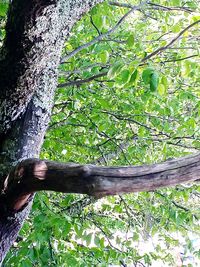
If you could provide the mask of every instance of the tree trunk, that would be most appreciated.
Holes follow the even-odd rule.
[[[0,55],[0,86],[1,90],[0,105],[0,184],[1,191],[0,204],[1,211],[0,214],[0,262],[2,262],[7,252],[14,241],[31,207],[32,193],[27,195],[23,201],[18,203],[19,205],[17,211],[13,213],[6,207],[4,199],[5,194],[4,190],[6,183],[6,178],[13,166],[23,159],[38,157],[51,114],[55,90],[57,85],[57,73],[63,44],[71,29],[74,24],[84,13],[88,11],[96,4],[103,0],[97,0],[93,1],[89,0],[39,0],[13,0],[10,5],[6,29],[7,35],[2,49]]]

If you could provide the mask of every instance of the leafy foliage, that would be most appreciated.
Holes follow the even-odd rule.
[[[78,21],[64,47],[60,67],[59,83],[51,123],[47,133],[41,156],[52,160],[111,165],[137,165],[163,161],[168,159],[186,155],[200,149],[200,105],[199,22],[200,17],[198,1],[159,0],[148,3],[131,0],[111,3],[107,2],[97,6],[79,22]],[[185,245],[185,256],[187,250],[198,258],[199,252],[192,244],[192,239],[199,234],[199,185],[187,185],[174,188],[95,200],[84,196],[41,193],[37,195],[31,217],[22,230],[21,237],[17,242],[5,261],[6,266],[135,266],[150,266],[154,263],[166,262],[172,267],[177,255],[172,254],[175,248]],[[5,21],[5,2],[0,5],[0,15]],[[152,238],[155,242],[154,249],[148,250],[145,246]],[[187,30],[183,30],[195,23]],[[2,26],[1,33],[5,31]]]
[[[5,34],[5,28],[4,30],[5,24],[6,16],[8,8],[8,2],[6,1],[2,1],[0,4],[0,48],[1,46],[3,38],[4,40]]]

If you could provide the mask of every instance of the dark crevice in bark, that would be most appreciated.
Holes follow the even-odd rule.
[[[8,129],[12,127],[12,122],[18,118],[25,110],[26,107],[38,86],[38,76],[42,75],[42,70],[45,66],[45,49],[50,53],[54,50],[55,40],[60,38],[52,39],[52,43],[45,41],[45,36],[48,29],[53,31],[53,27],[55,27],[51,14],[55,16],[55,1],[39,1],[35,0],[29,1],[22,1],[14,0],[10,6],[6,30],[6,38],[1,52],[0,71],[1,74],[0,81],[1,94],[0,99],[0,133],[5,133]],[[44,26],[40,24],[44,19]],[[44,65],[40,63],[44,60]]]
[[[6,26],[6,36],[4,44],[1,53],[0,69],[1,73],[0,86],[2,89],[0,98],[4,99],[16,86],[18,78],[24,73],[27,68],[27,64],[30,59],[28,56],[32,49],[39,40],[37,40],[37,36],[32,40],[29,35],[29,30],[35,26],[37,18],[41,15],[44,8],[50,5],[55,3],[57,1],[48,1],[26,0],[22,1],[14,0],[10,6],[8,13],[8,20]]]
[[[24,219],[28,216],[32,201],[31,202],[30,193],[26,199],[26,200],[18,211],[17,214],[10,209],[8,204],[8,200],[5,196],[4,191],[5,185],[6,180],[5,179],[10,171],[19,159],[25,158],[31,155],[38,156],[47,125],[48,120],[43,122],[43,118],[36,115],[38,108],[36,109],[31,100],[28,106],[27,111],[24,115],[15,122],[14,125],[7,135],[7,137],[2,144],[2,149],[0,155],[1,178],[1,185],[0,208],[0,255],[2,254],[2,258],[0,257],[0,261],[3,257],[8,250],[10,246],[16,238],[18,232],[23,224]],[[41,127],[42,123],[44,123],[43,128],[42,126],[43,131],[41,133]],[[11,196],[15,198],[15,192],[13,192]],[[35,145],[29,145],[35,140]],[[8,231],[5,234],[4,231]],[[2,179],[3,175],[4,179]]]
[[[28,215],[31,206],[30,195],[23,199],[17,199],[14,191],[11,197],[14,201],[18,211],[17,213],[12,213],[9,204],[9,200],[4,193],[5,186],[4,182],[11,169],[21,160],[34,157],[39,157],[40,150],[50,117],[53,104],[54,94],[57,84],[57,70],[60,59],[61,51],[64,41],[76,21],[93,6],[103,0],[75,0],[71,1],[61,0],[13,0],[10,5],[7,24],[6,28],[7,34],[4,45],[1,51],[0,62],[0,87],[1,91],[0,100],[0,187],[1,192],[0,207],[2,207],[0,214],[0,261],[1,263],[11,245],[14,241],[22,225],[24,220]]]
[[[55,75],[55,81],[57,76],[57,68],[59,63],[62,45],[65,39],[75,22],[87,11],[98,2],[102,2],[102,0],[89,1],[91,0],[82,1],[76,0],[72,1],[58,0],[57,1],[33,0],[27,1],[13,0],[10,6],[6,30],[7,34],[4,45],[1,52],[0,71],[0,86],[1,90],[0,103],[0,134],[4,133],[11,127],[11,123],[17,119],[25,110],[34,93],[39,88],[38,77],[42,76],[44,68],[49,68]],[[53,84],[54,90],[56,85]]]

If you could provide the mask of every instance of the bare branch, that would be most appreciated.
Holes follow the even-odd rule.
[[[182,11],[190,13],[194,12],[196,10],[191,9],[188,7],[183,7],[185,6],[179,7],[169,7],[160,5],[155,3],[149,2],[147,3],[150,5],[155,9],[156,9],[164,11]]]
[[[159,48],[150,54],[148,55],[144,58],[143,58],[141,62],[143,62],[151,58],[167,49],[175,42],[188,30],[197,24],[200,23],[200,20],[198,20],[188,26],[184,29],[174,38],[166,45]]]
[[[74,56],[79,52],[88,47],[103,39],[103,38],[108,36],[114,32],[123,22],[133,11],[138,10],[147,2],[142,2],[140,5],[136,6],[132,6],[131,10],[126,13],[116,24],[116,25],[105,33],[99,35],[95,38],[89,42],[84,44],[81,46],[80,46],[71,52],[66,56],[63,57],[61,61],[61,63],[64,63],[69,59]]]
[[[147,4],[151,6],[150,9],[160,10],[165,11],[182,11],[190,13],[195,11],[187,7],[168,7],[157,4],[151,2],[147,2]],[[112,1],[108,3],[111,5],[125,8],[133,8],[133,5],[131,4],[118,2]]]
[[[183,183],[190,182],[200,179],[200,153],[193,155],[167,161],[162,163],[149,165],[128,167],[101,167],[93,165],[89,165],[67,164],[50,161],[35,159],[27,159],[18,164],[9,175],[5,183],[4,190],[0,197],[0,202],[5,206],[2,210],[9,209],[16,211],[23,207],[24,201],[32,192],[46,190],[56,191],[66,193],[79,193],[86,194],[97,197],[102,197],[108,195],[113,195],[123,193],[146,191],[151,191],[161,187],[168,187]]]
[[[159,62],[161,63],[167,63],[172,62],[183,61],[183,60],[195,57],[200,56],[197,54],[193,54],[195,55],[191,55],[186,57],[169,60]]]
[[[103,72],[101,73],[100,73],[96,75],[95,75],[83,80],[78,80],[70,81],[66,83],[59,84],[57,87],[57,88],[61,88],[69,86],[80,86],[82,84],[87,83],[96,79],[107,75],[107,72]]]

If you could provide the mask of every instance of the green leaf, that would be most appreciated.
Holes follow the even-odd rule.
[[[162,96],[166,95],[166,88],[163,84],[159,84],[158,87],[158,93]]]
[[[180,2],[182,1],[178,0],[172,0],[172,4],[175,6],[180,6],[181,3]]]
[[[194,147],[198,148],[199,150],[200,146],[200,141],[193,141],[192,143]]]
[[[196,124],[196,122],[194,118],[190,118],[186,121],[186,125],[190,128],[195,128]]]
[[[133,241],[139,240],[139,237],[138,233],[135,232],[133,235],[133,238],[132,236]]]
[[[157,88],[159,83],[159,77],[157,72],[154,72],[150,77],[150,90],[152,91],[156,91]]]
[[[161,82],[165,87],[167,90],[168,83],[167,79],[164,75],[163,77],[162,75]]]
[[[103,19],[101,15],[99,14],[97,14],[93,16],[93,21],[96,27],[100,30],[102,29],[103,25]]]
[[[6,3],[0,3],[0,16],[5,17],[7,13],[8,8],[8,4]]]
[[[138,70],[136,69],[131,75],[129,82],[129,84],[133,84],[136,80],[138,76]]]
[[[79,225],[75,224],[74,227],[74,229],[76,233],[78,238],[81,238],[82,236],[83,230]]]
[[[153,68],[145,68],[147,69],[143,70],[142,77],[143,80],[146,85],[148,85],[149,84],[151,79],[151,75],[153,74],[154,70]]]
[[[174,25],[171,29],[172,32],[176,33],[180,31],[181,30],[181,26],[179,24],[175,24],[177,25]]]
[[[100,244],[100,238],[97,236],[95,236],[94,241],[95,245],[98,247]]]
[[[109,70],[107,75],[108,79],[112,79],[116,77],[122,70],[123,64],[120,62],[116,62]]]
[[[24,267],[31,267],[32,265],[31,261],[30,260],[26,258],[26,259],[23,260],[23,262],[21,262],[21,266]]]
[[[101,248],[104,248],[105,247],[104,238],[103,237],[101,238],[99,243]]]
[[[91,244],[92,236],[94,234],[90,233],[88,235],[87,234],[85,238],[87,246],[89,246]]]
[[[148,84],[150,85],[150,89],[151,91],[155,91],[157,89],[159,82],[159,76],[157,72],[152,68],[149,67],[144,70],[142,74],[142,78],[145,84],[148,85]]]
[[[134,37],[135,36],[131,34],[128,38],[127,41],[128,46],[131,47],[133,46],[135,41]]]
[[[119,76],[120,83],[123,84],[127,84],[125,83],[129,82],[130,78],[131,78],[130,73],[131,72],[127,69],[124,70],[123,69]]]
[[[109,54],[107,50],[104,51],[99,54],[101,55],[99,55],[102,62],[102,63],[106,64],[109,59]]]

